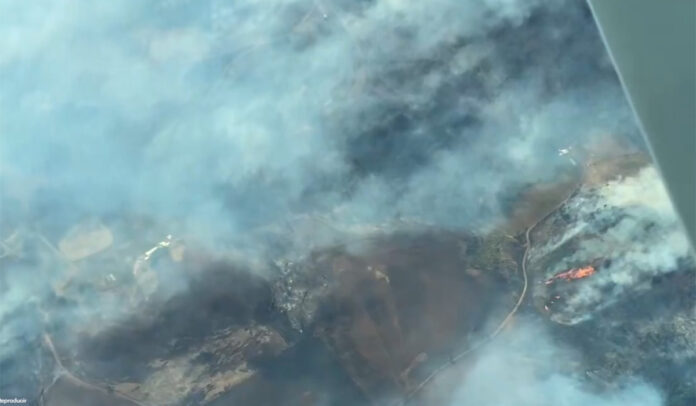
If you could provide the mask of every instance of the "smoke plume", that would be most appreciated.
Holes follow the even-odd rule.
[[[0,358],[10,358],[40,344],[41,321],[37,310],[72,267],[44,254],[83,219],[100,219],[113,233],[115,246],[136,237],[154,246],[169,234],[204,247],[207,252],[234,253],[250,264],[263,263],[270,250],[291,246],[306,251],[336,240],[336,231],[409,219],[440,228],[486,230],[504,221],[510,200],[526,185],[551,180],[570,167],[567,160],[558,157],[558,150],[607,132],[635,140],[637,129],[585,3],[579,0],[444,0],[412,2],[391,0],[163,0],[147,2],[29,1],[0,0],[0,235],[4,255],[17,254],[21,259],[0,275],[0,349]],[[608,230],[612,238],[638,246],[622,252],[612,267],[618,269],[637,264],[640,273],[669,268],[684,248],[670,221],[649,239],[638,241],[633,233],[638,223],[669,217],[657,206],[633,206],[627,196],[660,183],[652,172],[630,181],[605,187],[597,203],[626,207],[627,219]],[[76,324],[84,314],[116,319],[141,311],[85,293],[83,308],[61,316]],[[534,388],[563,387],[579,399],[611,405],[639,392],[622,392],[603,403],[562,378],[533,382]],[[185,277],[160,277],[160,293],[187,289]],[[478,383],[500,362],[502,354],[492,354],[473,373]],[[129,218],[141,219],[158,231],[135,232],[121,225]],[[612,277],[619,285],[632,283],[628,274],[607,272],[597,283]],[[302,219],[319,219],[331,225],[319,234]],[[468,382],[462,390],[463,397],[477,396]],[[522,374],[514,374],[515,384],[527,383]],[[591,301],[591,290],[575,300]],[[90,278],[108,277],[98,268]]]
[[[563,211],[571,219],[565,230],[546,245],[535,249],[535,255],[541,256],[571,241],[577,242],[569,253],[546,271],[551,275],[601,258],[599,272],[579,285],[578,289],[566,300],[563,311],[556,313],[553,317],[563,322],[573,324],[591,317],[597,312],[611,305],[629,293],[634,294],[649,288],[652,277],[693,267],[689,243],[655,167],[649,166],[632,175],[612,180],[593,188],[586,188],[568,202]]]
[[[624,405],[655,406],[664,404],[663,394],[644,382],[629,379],[614,387],[603,387],[602,383],[589,381],[582,370],[576,367],[582,364],[581,357],[571,349],[560,345],[551,338],[543,326],[530,320],[522,320],[519,324],[482,350],[480,355],[467,366],[459,366],[460,371],[449,371],[450,377],[444,377],[449,385],[456,387],[450,405],[473,404],[484,406],[503,405],[531,406],[562,405],[572,406],[589,405],[613,406]],[[460,383],[455,385],[456,379],[460,379]]]

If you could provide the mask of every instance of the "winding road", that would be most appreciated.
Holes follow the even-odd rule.
[[[459,353],[433,371],[401,400],[394,404],[394,406],[404,406],[412,400],[436,377],[453,366],[456,362],[494,340],[510,322],[515,315],[526,298],[528,287],[527,263],[531,244],[531,233],[537,226],[564,205],[580,188],[579,183],[567,197],[543,216],[538,219],[526,229],[525,234],[524,252],[521,263],[523,282],[519,296],[514,306],[492,333],[485,338]],[[44,334],[44,341],[54,358],[58,370],[52,383],[42,391],[45,395],[49,390],[61,377],[65,377],[76,385],[88,389],[93,390],[131,402],[138,406],[147,406],[127,395],[114,390],[108,390],[100,386],[86,382],[76,376],[66,369],[60,360],[50,335]]]
[[[42,406],[45,404],[45,400],[44,396],[49,393],[50,389],[55,385],[60,378],[65,378],[75,385],[88,390],[99,392],[107,396],[112,396],[131,403],[138,406],[148,406],[127,395],[114,390],[109,390],[97,385],[85,381],[76,376],[68,370],[62,363],[51,338],[49,334],[44,334],[44,342],[50,351],[56,363],[57,370],[52,381],[47,387],[43,389],[39,402]]]
[[[417,395],[436,377],[453,366],[459,360],[473,352],[481,348],[496,338],[507,325],[517,312],[524,300],[528,289],[528,285],[527,264],[530,246],[531,246],[530,234],[538,225],[563,206],[580,189],[581,183],[578,183],[571,191],[567,197],[561,201],[543,216],[538,219],[525,230],[525,248],[521,264],[521,269],[523,280],[522,288],[518,299],[515,305],[494,331],[490,335],[451,358],[449,362],[444,363],[436,369],[407,394],[404,399],[393,406],[403,406],[408,404]]]

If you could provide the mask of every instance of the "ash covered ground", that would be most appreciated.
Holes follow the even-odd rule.
[[[461,405],[690,405],[696,400],[695,266],[687,242],[651,162],[585,2],[577,0],[513,0],[404,2],[392,0],[155,1],[146,3],[18,2],[0,1],[0,134],[0,399],[18,397],[39,405]]]

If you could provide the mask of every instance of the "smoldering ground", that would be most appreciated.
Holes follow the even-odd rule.
[[[648,166],[631,175],[610,180],[598,186],[585,188],[561,210],[569,222],[550,241],[533,249],[533,257],[542,258],[556,251],[567,252],[560,260],[549,263],[541,276],[548,277],[559,272],[601,260],[597,265],[599,271],[564,298],[564,306],[556,309],[552,317],[558,321],[574,324],[592,317],[629,294],[634,294],[651,288],[651,281],[664,275],[677,272],[693,273],[694,263],[687,238],[655,168]],[[570,253],[565,247],[573,247]]]
[[[246,1],[242,2],[169,0],[146,3],[89,3],[81,1],[0,2],[0,110],[0,174],[2,238],[23,227],[42,231],[56,242],[72,225],[86,217],[142,216],[217,253],[241,249],[242,255],[263,257],[276,237],[257,231],[302,216],[320,216],[336,226],[379,223],[407,217],[442,228],[488,229],[504,218],[507,203],[524,185],[551,180],[570,165],[557,149],[580,144],[590,136],[608,132],[636,140],[637,130],[585,3],[578,1],[441,0],[422,4],[393,1]],[[16,263],[2,277],[3,340],[18,348],[36,344],[40,323],[18,322],[28,303],[40,303],[52,288],[41,279],[51,280],[62,266],[41,258]],[[93,308],[105,314],[117,311],[102,303]]]

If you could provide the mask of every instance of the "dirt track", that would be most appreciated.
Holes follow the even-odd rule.
[[[525,234],[525,249],[521,264],[523,283],[519,297],[515,305],[494,331],[490,335],[454,356],[449,362],[443,364],[436,369],[411,391],[407,395],[403,401],[395,403],[395,406],[403,406],[409,403],[417,395],[436,377],[453,366],[459,360],[473,352],[481,348],[496,338],[507,325],[517,312],[525,299],[528,287],[527,262],[529,251],[531,244],[530,235],[537,225],[546,219],[560,208],[578,191],[580,184],[578,184],[569,194],[568,196],[555,206],[548,213],[541,217],[526,229]]]

